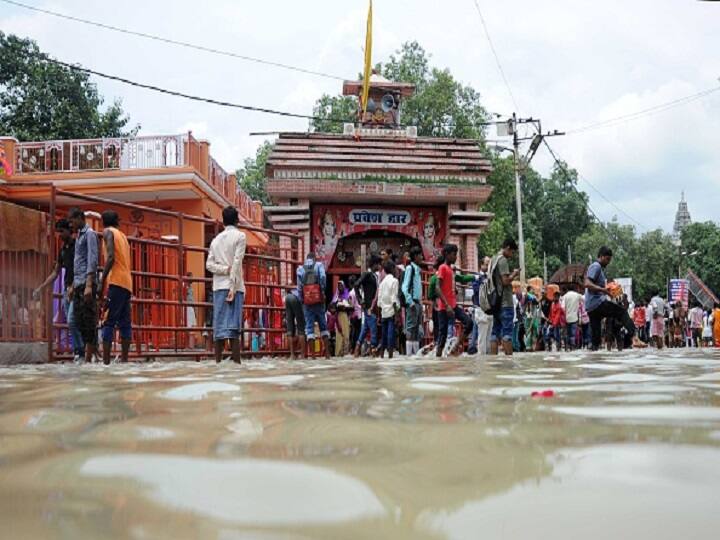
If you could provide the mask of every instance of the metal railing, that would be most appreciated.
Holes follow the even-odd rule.
[[[29,174],[87,171],[146,169],[154,168],[177,167],[185,165],[185,149],[186,135],[172,135],[168,136],[146,136],[127,138],[109,138],[78,140],[67,140],[17,143],[15,147],[16,163],[15,175]]]
[[[88,171],[113,171],[191,167],[220,195],[230,204],[237,206],[242,216],[255,226],[263,226],[263,212],[261,203],[254,201],[238,187],[235,177],[223,169],[207,151],[207,144],[199,141],[189,133],[174,135],[43,141],[15,143],[15,176]]]
[[[203,271],[209,240],[223,229],[218,222],[201,217],[140,206],[67,191],[48,186],[49,216],[66,217],[55,207],[58,198],[73,205],[101,205],[109,209],[122,209],[153,214],[176,221],[177,237],[159,239],[133,236],[131,224],[120,224],[127,234],[131,251],[133,287],[131,314],[133,326],[133,343],[130,355],[136,358],[198,358],[212,356],[212,278]],[[295,285],[282,282],[284,276],[294,276],[297,265],[302,264],[304,249],[302,236],[243,224],[245,232],[262,233],[268,240],[266,247],[248,247],[243,266],[246,289],[243,313],[244,322],[242,336],[244,355],[285,355],[289,351],[283,318],[285,293]],[[42,282],[54,263],[59,242],[54,234],[49,233],[49,254],[9,254],[0,252],[0,262],[5,276],[19,275],[1,286],[3,314],[0,318],[0,341],[47,342],[49,361],[70,359],[72,355],[68,328],[63,312],[60,276],[39,302],[32,302],[31,291]],[[207,236],[204,242],[189,242],[183,239],[184,222],[192,222],[203,226]],[[202,260],[203,274],[189,275],[190,259],[198,260],[198,254]],[[103,230],[97,218],[90,214],[86,220],[95,231]],[[16,315],[7,315],[9,308],[15,308]]]

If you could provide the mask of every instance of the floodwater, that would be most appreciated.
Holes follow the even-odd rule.
[[[511,361],[490,358],[299,361],[257,360],[242,365],[198,363],[92,366],[30,366],[0,369],[0,537],[16,539],[311,539],[407,538],[432,539],[521,538],[584,539],[645,538],[654,540],[716,538],[720,535],[720,354],[716,351],[638,352],[516,355]],[[554,389],[554,398],[531,398],[532,391]]]

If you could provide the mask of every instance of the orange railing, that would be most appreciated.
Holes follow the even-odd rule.
[[[188,272],[190,258],[201,257],[204,264],[210,239],[223,228],[218,222],[201,217],[140,206],[66,191],[49,186],[49,216],[64,217],[65,211],[57,210],[57,199],[62,198],[63,204],[71,206],[98,205],[110,209],[141,212],[176,221],[179,234],[171,237],[151,238],[136,236],[131,227],[125,229],[131,249],[134,294],[132,300],[133,344],[131,355],[139,358],[186,357],[202,358],[212,354],[212,303],[210,297],[212,278],[206,274],[192,276]],[[248,225],[241,225],[248,234],[259,234],[268,239],[268,245],[248,248],[244,262],[246,290],[244,311],[243,348],[246,354],[261,355],[284,355],[288,349],[283,321],[285,292],[294,285],[281,282],[283,276],[293,276],[297,265],[302,264],[304,249],[302,236]],[[32,290],[42,281],[54,263],[59,243],[54,234],[48,233],[50,247],[47,254],[7,254],[0,252],[0,261],[5,279],[0,282],[0,292],[3,298],[3,315],[0,321],[0,341],[44,341],[50,336],[48,354],[50,360],[68,359],[71,355],[67,326],[61,310],[61,287],[58,281],[39,303],[30,304]],[[206,232],[204,241],[186,241],[182,233],[185,222],[201,224]],[[87,221],[95,231],[103,230],[96,215],[90,214]],[[5,316],[6,309],[19,306],[32,308],[16,310],[23,318]]]

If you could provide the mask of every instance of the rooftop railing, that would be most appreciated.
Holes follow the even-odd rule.
[[[231,204],[235,205],[246,219],[256,226],[263,226],[263,206],[238,188],[235,176],[226,172],[208,152],[208,145],[194,138],[191,133],[177,135],[128,137],[28,142],[15,143],[15,176],[91,171],[116,171],[181,167],[193,167],[213,189]]]
[[[86,171],[124,170],[173,167],[185,166],[185,143],[188,135],[174,135],[170,136],[152,136],[50,141],[17,143],[15,146],[16,164],[15,174],[29,174]]]

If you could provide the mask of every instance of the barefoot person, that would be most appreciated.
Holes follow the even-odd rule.
[[[83,339],[75,323],[73,311],[73,291],[75,240],[72,235],[70,222],[65,219],[61,219],[56,222],[55,229],[59,234],[62,244],[57,260],[50,275],[38,288],[33,291],[33,299],[38,300],[42,291],[56,280],[59,275],[63,274],[63,290],[62,305],[68,327],[74,354],[75,364],[83,361],[85,356]]]
[[[126,363],[128,359],[131,337],[131,317],[130,302],[132,294],[132,284],[130,250],[127,238],[119,229],[119,219],[116,211],[108,210],[102,213],[104,243],[105,247],[105,264],[99,289],[100,299],[104,298],[104,290],[107,285],[106,305],[107,309],[107,317],[103,324],[102,334],[103,348],[102,353],[103,363],[108,366],[110,359],[111,349],[115,327],[119,329],[121,346],[121,362]]]
[[[458,247],[453,244],[448,244],[442,249],[445,261],[437,271],[437,292],[439,300],[439,310],[438,314],[439,322],[436,356],[441,358],[447,338],[449,325],[454,325],[456,319],[460,321],[463,328],[456,345],[450,353],[456,355],[472,329],[472,321],[462,308],[457,303],[455,288],[455,274],[452,266],[457,259]]]
[[[305,319],[302,304],[297,287],[288,292],[285,298],[286,318],[286,330],[290,351],[291,360],[296,358],[296,351],[300,358],[305,358]]]
[[[612,250],[603,245],[599,250],[597,261],[592,263],[587,270],[585,281],[585,307],[590,318],[592,350],[598,351],[601,343],[601,328],[603,319],[616,320],[622,324],[631,338],[634,347],[640,348],[647,347],[635,334],[635,326],[626,309],[620,305],[607,299],[610,293],[607,287],[607,279],[604,271],[611,261],[613,256]]]
[[[496,269],[500,279],[496,286],[501,292],[502,301],[500,311],[494,314],[491,339],[491,355],[497,355],[500,341],[502,344],[502,348],[506,356],[511,356],[513,352],[512,342],[515,310],[513,297],[512,282],[519,274],[518,268],[510,273],[509,264],[509,259],[513,257],[518,248],[517,244],[514,239],[508,238],[503,242],[501,251],[493,257],[490,266],[492,270],[488,279],[495,279]]]
[[[214,238],[210,246],[206,268],[213,276],[213,326],[216,363],[221,361],[226,340],[230,340],[233,362],[241,363],[239,339],[242,321],[242,313],[245,289],[242,266],[246,247],[246,235],[238,229],[239,217],[236,207],[228,206],[222,212],[224,230]]]
[[[97,300],[97,293],[98,239],[96,233],[85,221],[84,212],[79,208],[72,208],[69,212],[68,218],[74,230],[77,234],[74,257],[73,304],[73,316],[77,327],[85,344],[85,361],[91,362],[97,351],[98,338],[97,323],[98,319]]]

